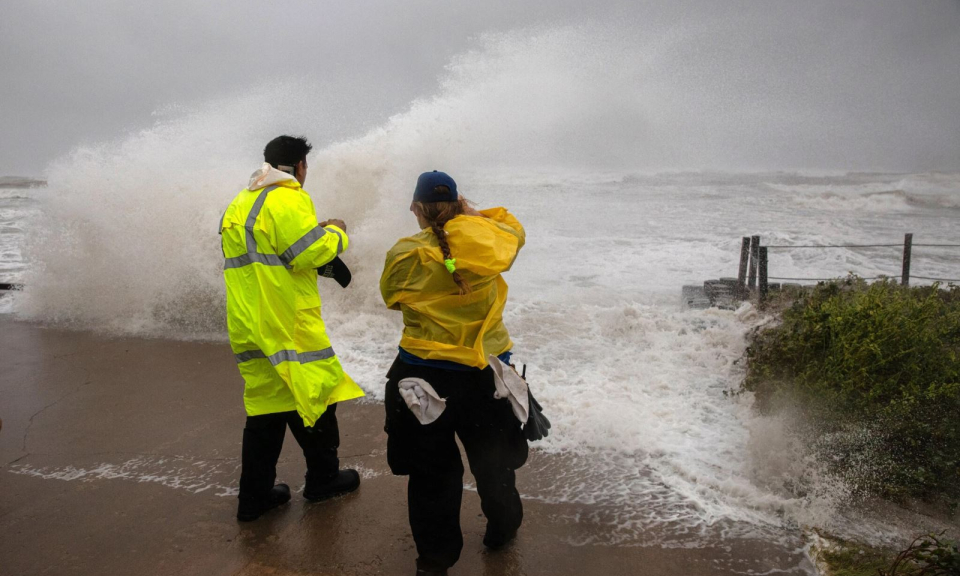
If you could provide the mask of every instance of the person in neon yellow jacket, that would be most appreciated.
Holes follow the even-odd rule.
[[[364,396],[362,391],[344,371],[325,332],[317,283],[317,269],[335,258],[350,246],[345,224],[338,219],[318,223],[313,201],[301,186],[306,177],[309,143],[303,138],[280,136],[266,145],[263,166],[252,175],[247,189],[240,192],[225,211],[220,225],[227,296],[227,323],[231,347],[245,382],[244,401],[247,417],[243,438],[238,520],[252,520],[291,499],[287,484],[275,484],[277,463],[287,425],[302,448],[307,464],[304,498],[318,500],[357,489],[360,477],[355,470],[338,470],[339,431],[335,413],[336,403]]]
[[[422,232],[399,240],[388,252],[379,287],[387,308],[402,311],[404,327],[397,358],[388,372],[384,398],[388,464],[395,475],[408,475],[409,522],[418,553],[416,574],[442,576],[458,561],[463,545],[460,517],[464,470],[456,438],[460,438],[467,456],[487,522],[483,544],[490,550],[502,548],[514,540],[523,518],[522,504],[515,483],[515,471],[527,461],[528,442],[508,399],[498,395],[492,363],[508,363],[513,345],[502,319],[508,289],[501,275],[511,268],[526,239],[520,222],[504,208],[476,211],[458,194],[455,180],[443,172],[432,171],[419,176],[411,206]]]

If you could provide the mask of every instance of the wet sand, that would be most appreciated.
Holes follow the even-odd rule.
[[[41,574],[320,575],[413,574],[416,554],[406,518],[405,479],[391,476],[386,464],[381,405],[373,402],[344,404],[339,410],[342,465],[360,469],[364,480],[358,493],[312,505],[296,494],[289,504],[253,523],[239,524],[235,519],[241,433],[243,425],[242,383],[228,345],[114,337],[45,328],[0,318],[0,575]],[[534,575],[599,574],[702,575],[782,572],[801,575],[802,554],[760,540],[714,540],[695,548],[570,544],[590,540],[592,524],[576,520],[591,515],[590,506],[525,500],[525,520],[516,544],[502,552],[486,553],[481,543],[484,523],[475,491],[465,493],[462,517],[465,544],[460,562],[450,572],[455,575]],[[289,432],[278,469],[279,479],[300,490],[305,465]],[[517,473],[520,492],[534,481],[530,465]],[[532,460],[553,458],[533,451]]]

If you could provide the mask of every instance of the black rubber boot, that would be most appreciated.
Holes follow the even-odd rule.
[[[416,561],[417,568],[416,572],[416,576],[448,576],[448,569],[443,567],[430,561],[419,558]]]
[[[245,522],[256,520],[263,514],[288,502],[291,498],[290,490],[287,484],[277,484],[268,492],[267,497],[263,500],[240,500],[237,515],[238,521]]]
[[[316,502],[355,491],[360,486],[360,477],[357,471],[352,469],[339,470],[338,475],[333,478],[322,482],[313,480],[309,472],[306,474],[306,482],[303,493],[304,498],[311,501]]]
[[[510,544],[515,539],[517,534],[516,530],[506,534],[494,529],[492,529],[488,523],[483,540],[484,546],[491,550],[498,550],[503,548]]]

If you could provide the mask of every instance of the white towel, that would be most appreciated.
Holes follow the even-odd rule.
[[[264,162],[261,167],[252,174],[248,183],[248,190],[256,190],[285,181],[295,180],[294,176],[273,168],[269,163]]]
[[[504,363],[494,355],[489,355],[488,361],[495,374],[495,381],[496,391],[494,395],[497,399],[507,398],[510,402],[514,413],[521,423],[526,424],[529,414],[528,386],[526,382],[516,371],[513,367]]]
[[[399,391],[407,406],[422,425],[429,424],[437,420],[446,408],[446,401],[440,397],[431,385],[422,379],[418,378],[405,378],[399,381]]]

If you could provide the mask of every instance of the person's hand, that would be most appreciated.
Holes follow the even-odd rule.
[[[332,225],[336,226],[345,232],[347,231],[347,227],[343,220],[333,218],[322,222],[319,224],[323,227],[328,225]]]

